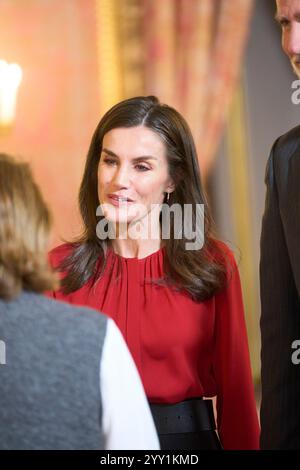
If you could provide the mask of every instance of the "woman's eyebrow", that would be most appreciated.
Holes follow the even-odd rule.
[[[285,15],[277,14],[275,16],[275,21],[278,21],[276,22],[281,23],[283,21],[289,21],[287,22],[294,20],[298,22],[300,22],[300,13],[296,13],[292,16],[292,20],[291,20],[287,17]]]
[[[103,148],[102,151],[111,156],[119,158],[118,157],[114,152],[113,152],[105,148]]]
[[[157,160],[157,158],[153,156],[149,155],[144,155],[146,156],[141,156],[134,158],[133,157],[133,161],[151,160]],[[103,152],[109,155],[114,157],[119,158],[117,154],[116,154],[110,150],[105,148],[103,148],[102,151]]]

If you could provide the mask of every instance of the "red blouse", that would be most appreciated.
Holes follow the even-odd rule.
[[[252,381],[240,281],[238,271],[232,253],[227,249],[233,268],[231,277],[223,291],[203,302],[194,301],[189,295],[166,286],[159,286],[151,283],[151,279],[163,278],[163,270],[164,248],[142,259],[121,257],[109,251],[107,267],[102,278],[93,285],[88,283],[75,292],[65,296],[60,290],[51,294],[54,298],[74,304],[88,306],[103,312],[115,320],[123,334],[138,368],[148,398],[151,402],[164,403],[173,403],[196,397],[210,397],[217,396],[217,425],[222,444],[225,449],[257,449],[259,445],[259,428]],[[56,268],[69,252],[68,245],[61,245],[50,252],[50,263]],[[119,261],[121,265],[121,275],[117,276]]]

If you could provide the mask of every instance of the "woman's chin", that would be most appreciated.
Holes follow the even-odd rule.
[[[124,216],[121,214],[117,216],[113,216],[110,214],[105,214],[105,218],[110,224],[119,226],[120,225],[126,225],[126,226],[132,223],[134,223],[134,217],[128,217],[128,215]]]

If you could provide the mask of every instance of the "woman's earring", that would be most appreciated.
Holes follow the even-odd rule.
[[[167,201],[169,204],[169,200],[170,194],[168,191],[167,196]]]

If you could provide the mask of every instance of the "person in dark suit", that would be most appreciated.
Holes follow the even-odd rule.
[[[300,125],[279,138],[274,144],[267,166],[266,177],[267,189],[265,211],[262,224],[260,273],[261,295],[261,330],[262,344],[261,355],[262,367],[261,371],[262,389],[261,418],[261,433],[260,444],[262,449],[300,449],[300,367],[298,358],[300,334],[300,170]],[[288,56],[295,72],[300,76],[300,0],[277,0],[277,13],[276,18],[282,29],[282,48]]]

